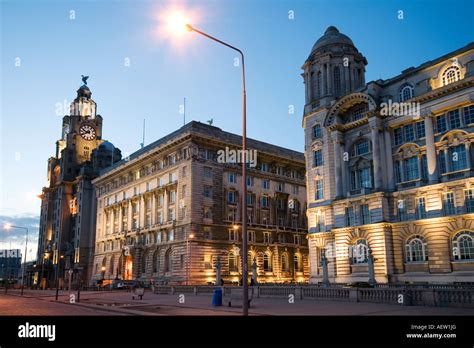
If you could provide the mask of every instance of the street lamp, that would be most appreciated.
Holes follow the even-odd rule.
[[[26,265],[27,254],[28,234],[28,228],[24,227],[16,226],[12,225],[9,223],[8,223],[4,226],[6,230],[10,230],[12,228],[22,229],[26,231],[25,250],[25,254],[24,261],[22,269],[22,273],[21,290],[21,296],[23,296],[24,288],[25,269]]]
[[[104,266],[101,267],[102,275],[102,282],[103,282],[105,277],[105,273],[106,267]]]
[[[248,316],[248,286],[247,251],[247,228],[246,205],[247,190],[246,183],[246,98],[245,75],[244,55],[241,50],[214,37],[199,30],[189,24],[185,24],[184,26],[188,31],[192,31],[214,41],[227,47],[239,53],[241,57],[242,65],[241,63],[242,69],[242,152],[243,156],[242,161],[242,267],[243,275],[242,273],[243,295],[243,315]],[[184,28],[183,27],[183,21],[181,16],[176,22],[177,30]]]

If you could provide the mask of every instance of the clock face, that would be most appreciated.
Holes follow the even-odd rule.
[[[90,125],[86,125],[88,124],[81,126],[81,128],[79,130],[81,137],[86,140],[91,141],[89,140],[94,140],[96,137],[96,132],[95,128]]]

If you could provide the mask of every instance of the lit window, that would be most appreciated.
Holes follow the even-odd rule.
[[[442,79],[443,86],[453,83],[461,79],[460,71],[459,67],[455,66],[452,66],[446,70],[443,74]]]
[[[361,224],[363,225],[371,223],[370,222],[370,214],[369,205],[367,204],[362,204],[360,207]]]
[[[352,251],[351,258],[352,264],[363,264],[367,263],[368,259],[368,248],[367,243],[365,239],[359,239],[355,244],[351,246],[351,253]]]
[[[464,191],[465,199],[465,204],[466,212],[469,213],[473,213],[474,211],[474,189],[469,189]]]
[[[454,260],[474,260],[474,232],[470,231],[461,231],[454,236],[452,240],[453,251]]]
[[[448,192],[443,194],[443,206],[445,215],[451,215],[455,214],[456,207],[455,206],[455,200],[454,193],[452,192]]]
[[[346,226],[354,226],[355,222],[354,215],[354,211],[353,207],[346,207],[345,210]]]
[[[417,197],[416,200],[416,218],[418,219],[422,219],[426,218],[426,209],[425,198],[423,197]]]
[[[406,255],[406,262],[410,263],[411,262],[424,262],[428,260],[427,245],[423,237],[419,236],[420,235],[415,235],[407,240],[405,245]]]

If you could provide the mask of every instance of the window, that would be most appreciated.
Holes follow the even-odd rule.
[[[322,150],[317,150],[315,151],[314,152],[314,167],[318,167],[323,165],[323,163]]]
[[[474,189],[468,189],[464,191],[465,201],[465,208],[467,213],[474,213]]]
[[[427,178],[428,180],[428,170],[427,159],[426,155],[422,155],[421,158],[421,178],[426,180]]]
[[[279,166],[277,166],[276,170],[276,174],[279,175],[283,175],[284,169],[283,171],[283,167]]]
[[[168,211],[168,221],[174,221],[175,219],[175,209],[173,208],[169,208]]]
[[[268,172],[268,164],[266,163],[261,163],[261,171],[264,172]]]
[[[212,178],[212,168],[210,167],[204,167],[204,177],[208,178]]]
[[[362,204],[360,207],[360,211],[361,223],[362,225],[369,224],[370,222],[370,214],[369,205],[367,204]]]
[[[420,235],[415,235],[407,240],[405,245],[406,255],[406,263],[417,262],[424,262],[428,260],[427,245],[423,237],[419,236]]]
[[[204,193],[203,191],[204,197],[211,198],[212,198],[212,186],[205,185],[204,188]]]
[[[451,164],[451,171],[457,171],[465,169],[468,167],[467,160],[466,148],[464,144],[462,144],[457,146],[449,148],[449,156]]]
[[[439,133],[443,133],[447,131],[447,126],[446,117],[445,115],[441,115],[436,117],[436,124],[437,132]]]
[[[237,260],[236,254],[234,252],[230,252],[228,255],[228,258],[229,272],[236,272],[238,271]]]
[[[301,272],[302,270],[302,266],[301,259],[300,255],[296,254],[294,256],[294,271],[297,272]]]
[[[474,232],[470,231],[461,231],[454,236],[452,242],[454,260],[474,260]]]
[[[254,203],[254,195],[250,193],[249,192],[246,196],[246,201],[247,205],[253,205]]]
[[[354,218],[354,211],[353,207],[346,207],[345,210],[346,226],[354,226],[355,223]]]
[[[251,187],[254,186],[254,178],[251,176],[247,176],[246,180],[247,184],[247,187]]]
[[[400,128],[398,128],[394,129],[394,141],[395,145],[399,145],[403,143],[403,134],[401,126]]]
[[[296,195],[300,194],[299,193],[299,186],[295,185],[292,185],[292,193]]]
[[[367,243],[365,239],[360,239],[351,247],[352,256],[351,258],[352,264],[363,264],[367,263],[368,259],[368,248]]]
[[[446,160],[444,151],[440,151],[438,154],[438,161],[440,173],[442,173],[442,174],[447,172],[446,164]]]
[[[405,159],[404,162],[404,180],[406,181],[410,181],[414,180],[419,179],[418,158],[416,157],[410,157],[412,158]]]
[[[165,254],[165,272],[172,272],[172,256],[171,249],[168,249]]]
[[[405,142],[410,142],[415,140],[415,137],[414,128],[413,124],[410,124],[403,127],[404,131],[405,138]]]
[[[269,206],[269,197],[267,196],[262,196],[261,200],[261,204],[262,208],[268,208]]]
[[[280,182],[278,182],[277,185],[277,191],[282,192],[284,192],[284,183]]]
[[[301,241],[301,236],[296,234],[294,235],[293,236],[293,243],[296,245],[300,245]]]
[[[237,209],[235,208],[229,208],[227,217],[229,221],[235,222],[237,217]]]
[[[362,188],[371,188],[372,186],[371,172],[371,168],[368,167],[357,170],[352,170],[350,173],[351,185],[351,189],[354,190]]]
[[[423,197],[417,197],[415,201],[416,201],[416,211],[415,211],[417,220],[418,219],[425,219],[426,217],[426,209],[425,198]]]
[[[407,220],[406,207],[405,200],[401,199],[397,201],[397,209],[398,217],[399,221],[403,221]]]
[[[281,255],[281,268],[283,272],[288,272],[289,270],[288,258],[288,254],[286,253],[285,253]]]
[[[187,166],[183,166],[182,169],[182,177],[186,177],[187,175]]]
[[[239,240],[238,235],[238,230],[234,229],[230,229],[229,232],[229,241],[237,241]]]
[[[325,216],[324,212],[318,211],[315,216],[316,222],[316,231],[319,232],[324,232],[326,231],[325,222]]]
[[[204,210],[204,218],[207,219],[212,219],[212,209],[209,207],[205,207]]]
[[[255,231],[248,231],[248,242],[254,242],[256,241],[255,236]]]
[[[266,189],[270,189],[270,181],[267,179],[263,179],[262,182],[263,188]]]
[[[454,193],[452,192],[448,192],[443,194],[443,206],[445,215],[451,215],[455,214],[455,200]]]
[[[174,190],[170,191],[169,196],[169,203],[175,203],[176,201],[176,192],[177,191]]]
[[[335,96],[340,96],[341,94],[341,76],[340,69],[337,65],[336,67],[334,67],[333,75],[334,87],[334,92]]]
[[[419,139],[424,138],[425,136],[425,128],[424,121],[420,121],[415,123],[416,129],[416,138]]]
[[[319,179],[315,181],[315,200],[319,200],[324,198],[324,190],[323,179]]]
[[[413,87],[410,85],[406,84],[401,87],[399,95],[399,100],[402,102],[407,100],[413,98]]]
[[[315,124],[317,125],[313,126],[313,137],[314,139],[318,139],[322,137],[321,130],[321,125],[319,124]]]
[[[186,185],[182,185],[181,194],[181,198],[182,198],[186,197],[187,193],[187,187]]]
[[[272,271],[271,264],[271,259],[269,255],[265,253],[263,256],[263,267],[265,272],[270,272]]]
[[[443,74],[442,78],[442,82],[443,86],[453,83],[461,79],[460,70],[458,66],[452,66],[446,70]]]
[[[450,129],[462,128],[461,127],[461,119],[460,114],[458,109],[450,111],[447,114],[449,122]]]
[[[351,153],[352,156],[358,156],[366,154],[370,152],[370,143],[368,140],[364,139],[357,142],[353,147]]]
[[[395,174],[395,179],[397,183],[400,183],[402,180],[401,165],[400,161],[396,161],[395,164],[394,168]]]
[[[468,125],[474,123],[474,105],[469,105],[471,106],[464,107],[463,111],[464,115],[464,121],[465,125]]]
[[[235,183],[233,184],[237,183],[237,175],[234,173],[228,173],[228,182],[231,183]]]
[[[177,181],[177,176],[176,172],[171,172],[173,173],[169,173],[169,183],[173,183],[173,182]]]
[[[263,232],[263,242],[266,243],[270,243],[270,239],[271,233],[269,232]]]
[[[228,203],[236,203],[236,191],[229,191],[228,194]]]

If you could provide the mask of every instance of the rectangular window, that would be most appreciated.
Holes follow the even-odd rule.
[[[263,188],[266,189],[270,189],[270,181],[267,179],[263,179],[262,182]]]
[[[247,203],[247,205],[253,205],[254,201],[253,195],[248,193],[246,197]]]
[[[360,211],[361,223],[362,225],[369,224],[370,222],[370,213],[369,206],[368,204],[364,204],[360,206]]]
[[[403,200],[399,200],[397,201],[397,205],[398,217],[399,221],[403,221],[407,220],[406,207],[405,201]]]
[[[182,198],[186,197],[187,193],[187,187],[186,185],[182,185],[181,195],[181,199]]]
[[[276,174],[279,175],[283,175],[284,169],[283,171],[283,167],[279,166],[277,166],[276,170]]]
[[[212,198],[212,186],[205,185],[204,188],[204,197],[211,198]]]
[[[447,171],[446,164],[445,155],[444,151],[440,151],[438,154],[438,161],[440,172],[441,173],[446,173]]]
[[[227,217],[229,221],[235,222],[237,217],[237,210],[234,208],[229,208]]]
[[[187,175],[187,166],[183,166],[182,169],[182,177],[186,177]]]
[[[174,221],[175,219],[175,209],[173,208],[169,208],[168,213],[168,221]]]
[[[314,139],[318,139],[322,137],[321,130],[321,126],[320,124],[316,124],[313,128],[313,137]]]
[[[255,232],[253,231],[248,231],[248,242],[255,242]]]
[[[270,243],[270,234],[271,236],[270,232],[263,232],[263,242],[266,243]]]
[[[210,167],[204,167],[204,177],[208,178],[212,178],[212,168]]]
[[[436,124],[437,132],[439,133],[443,133],[447,131],[447,126],[446,117],[445,115],[441,115],[436,117]]]
[[[268,172],[268,164],[266,163],[261,163],[261,171],[264,172]]]
[[[319,200],[324,198],[324,190],[323,179],[319,179],[315,181],[315,200]]]
[[[417,197],[416,200],[416,218],[419,219],[425,219],[426,217],[426,211],[425,198],[423,197]]]
[[[457,146],[449,148],[449,155],[451,163],[451,171],[455,171],[462,170],[467,168],[467,158],[466,149],[464,144],[462,144]]]
[[[415,140],[415,136],[413,124],[410,124],[405,126],[404,125],[405,142],[411,142]]]
[[[233,184],[237,183],[237,175],[234,173],[228,173],[228,182],[231,183],[235,183]]]
[[[314,152],[314,167],[318,167],[323,165],[323,163],[322,150],[317,150],[315,151]]]
[[[474,105],[469,105],[471,106],[464,107],[463,111],[464,113],[464,121],[465,125],[468,125],[474,123]]]
[[[354,218],[354,212],[353,207],[347,207],[345,208],[346,226],[354,226],[355,223]]]
[[[450,111],[447,113],[449,122],[450,129],[454,129],[461,128],[461,120],[460,116],[459,111],[458,109]]]
[[[467,213],[473,213],[474,211],[474,189],[469,189],[464,191],[465,199],[465,208]]]
[[[251,187],[254,186],[254,178],[251,176],[247,176],[246,180],[247,182],[247,187]]]
[[[403,138],[402,127],[401,127],[394,129],[394,143],[395,145],[399,145],[403,143]]]
[[[229,232],[229,241],[238,241],[238,230],[232,229],[230,229]]]
[[[169,198],[169,203],[175,203],[176,201],[176,191],[172,190],[174,191],[170,191]]]
[[[316,231],[318,232],[322,232],[326,231],[325,222],[325,216],[324,212],[318,211],[315,216],[316,220]]]
[[[267,196],[262,196],[261,202],[262,208],[268,208],[269,206],[269,197]]]
[[[371,181],[370,168],[368,167],[366,168],[364,168],[359,171],[360,175],[360,187],[365,188],[371,188],[372,186]]]
[[[426,180],[427,178],[428,180],[428,172],[427,159],[426,155],[422,155],[421,160],[421,178]]]
[[[455,200],[454,193],[452,192],[448,192],[443,194],[443,206],[445,215],[451,215],[455,214]]]
[[[405,181],[409,181],[419,179],[418,161],[418,157],[410,157],[412,158],[405,159],[404,162],[404,175]]]
[[[294,243],[296,245],[300,245],[301,241],[301,236],[299,235],[293,235]]]
[[[420,139],[425,137],[425,128],[424,121],[420,121],[415,124],[416,126],[416,135],[417,139]]]
[[[280,182],[278,182],[277,185],[277,191],[282,192],[284,192],[284,183]]]
[[[236,203],[236,192],[234,191],[229,191],[228,194],[228,203]]]

